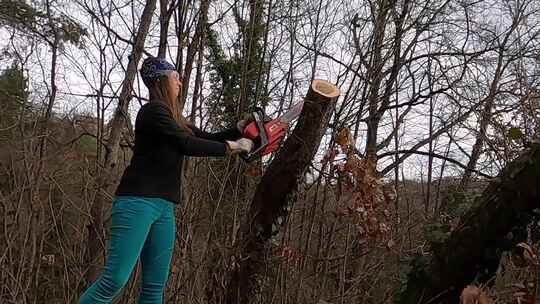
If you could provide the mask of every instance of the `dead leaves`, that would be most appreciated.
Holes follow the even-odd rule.
[[[355,146],[354,143],[352,136],[349,131],[348,128],[343,128],[335,135],[334,140],[341,148],[342,149],[344,153],[349,153],[351,149],[351,148]]]
[[[396,194],[392,185],[385,184],[376,172],[376,160],[358,157],[355,152],[353,139],[348,129],[344,128],[335,135],[334,140],[346,157],[343,161],[337,164],[332,164],[339,153],[338,147],[331,149],[322,160],[324,164],[331,162],[338,181],[338,186],[336,190],[336,197],[338,198],[336,214],[351,220],[356,227],[360,238],[365,244],[371,244],[378,242],[390,249],[393,245],[391,239],[390,218],[391,214],[388,210],[389,204],[395,200]]]

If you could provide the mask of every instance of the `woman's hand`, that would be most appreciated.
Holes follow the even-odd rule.
[[[247,138],[241,138],[235,141],[226,141],[226,146],[228,147],[227,152],[232,155],[244,152],[244,153],[248,153],[252,150],[254,145],[253,141]]]

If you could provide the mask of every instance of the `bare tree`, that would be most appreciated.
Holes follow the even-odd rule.
[[[132,97],[133,84],[137,71],[137,67],[142,55],[145,40],[156,5],[156,0],[147,1],[141,16],[141,22],[138,28],[133,47],[128,64],[125,78],[119,98],[119,102],[109,127],[110,132],[108,138],[106,146],[107,154],[104,161],[102,175],[97,182],[100,191],[91,206],[90,212],[92,217],[88,227],[87,260],[89,264],[89,269],[87,275],[87,282],[91,283],[96,280],[99,274],[102,264],[100,263],[103,251],[101,236],[104,230],[103,223],[103,209],[106,202],[110,200],[111,187],[115,185],[114,175],[110,174],[115,171],[118,160],[119,145],[122,133],[125,130],[126,122],[129,118],[128,114],[128,107]]]

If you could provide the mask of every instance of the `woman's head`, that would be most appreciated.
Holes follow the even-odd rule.
[[[148,89],[150,94],[150,100],[159,100],[167,104],[171,110],[176,121],[182,125],[183,121],[181,114],[182,108],[179,97],[182,91],[182,84],[181,77],[173,65],[162,58],[156,57],[148,57],[143,63],[140,72],[141,78]]]

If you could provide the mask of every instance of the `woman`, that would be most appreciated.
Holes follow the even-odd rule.
[[[125,170],[117,190],[111,213],[110,239],[106,264],[100,278],[80,297],[79,304],[96,303],[110,303],[127,281],[140,255],[142,271],[142,283],[140,292],[139,303],[162,303],[174,246],[175,228],[174,207],[181,202],[181,175],[184,156],[222,156],[251,151],[253,144],[251,140],[241,137],[242,127],[246,125],[247,121],[240,121],[237,128],[214,134],[204,132],[193,126],[187,124],[181,113],[178,97],[182,88],[180,78],[173,65],[163,59],[151,57],[145,60],[140,71],[141,76],[150,93],[150,102],[142,106],[136,118],[134,152],[130,164]]]

